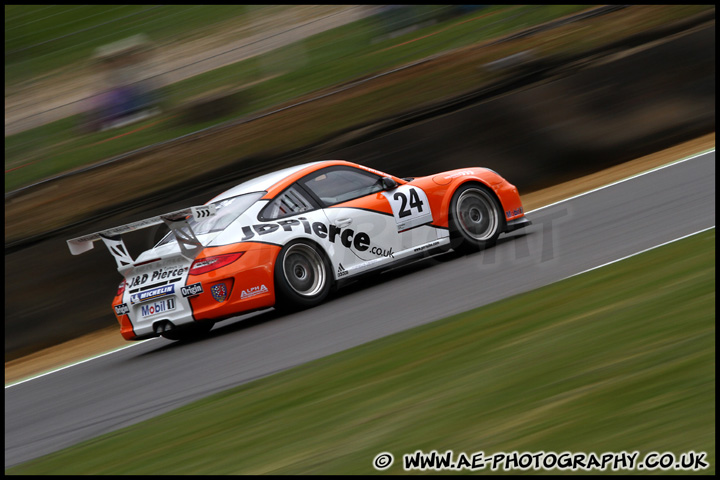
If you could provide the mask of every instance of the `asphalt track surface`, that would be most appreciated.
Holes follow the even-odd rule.
[[[715,151],[527,214],[534,225],[501,237],[499,244],[488,251],[461,257],[451,253],[426,259],[349,286],[325,304],[303,312],[281,317],[271,310],[217,324],[207,339],[185,344],[156,339],[5,389],[5,468],[172,410],[200,398],[379,338],[537,288],[578,273],[715,225]]]

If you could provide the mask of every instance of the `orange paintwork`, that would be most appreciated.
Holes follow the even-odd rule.
[[[392,217],[393,213],[390,204],[381,192],[377,192],[377,193],[338,204],[334,205],[329,208],[338,208],[342,207],[349,208],[356,208],[375,211],[388,214]]]
[[[452,196],[461,185],[468,182],[480,182],[493,191],[499,199],[504,212],[513,211],[522,211],[522,206],[516,188],[496,173],[484,168],[465,168],[430,176],[415,178],[410,183],[393,176],[399,184],[409,184],[420,187],[426,194],[433,214],[433,226],[448,228],[448,213]],[[372,210],[391,215],[393,214],[390,204],[380,191],[374,195],[363,197],[332,206],[331,208],[344,207]],[[342,162],[338,161],[331,164],[356,166],[377,174],[383,173],[365,168],[349,162]],[[508,217],[504,215],[507,221],[523,216],[523,213]],[[294,181],[306,174],[319,168],[298,173],[301,174]],[[329,165],[320,165],[320,169]]]
[[[521,203],[517,194],[517,190],[514,186],[492,171],[482,168],[466,168],[443,173],[444,174],[429,176],[415,179],[411,184],[420,187],[426,192],[433,214],[433,225],[441,227],[448,228],[448,214],[453,194],[461,185],[470,182],[479,182],[491,189],[499,199],[504,212],[521,209]],[[445,185],[439,185],[436,179],[441,176],[449,182]],[[509,217],[503,215],[507,221],[522,216],[523,213]]]
[[[125,340],[134,340],[136,336],[131,323],[128,315],[122,315],[120,316],[116,315],[116,319],[118,320],[121,330],[121,334]],[[118,305],[123,304],[122,295],[116,295],[113,300],[112,305],[113,308]]]
[[[257,309],[272,307],[275,302],[274,273],[276,260],[283,246],[266,243],[249,241],[214,247],[206,247],[195,260],[223,254],[245,252],[242,256],[233,263],[199,275],[188,275],[185,285],[202,284],[203,292],[189,298],[194,320],[219,320]],[[479,182],[495,193],[503,209],[503,217],[507,221],[522,217],[524,213],[516,187],[491,170],[483,168],[465,168],[414,179],[410,182],[382,172],[347,161],[333,160],[309,166],[283,179],[268,189],[263,199],[272,199],[301,178],[320,169],[335,166],[348,166],[364,170],[377,175],[391,177],[400,185],[408,184],[419,187],[425,192],[432,212],[433,226],[441,228],[449,228],[448,213],[453,195],[460,186],[468,182]],[[390,203],[381,191],[377,193],[338,204],[329,208],[343,207],[369,210],[393,216],[393,212]],[[128,340],[134,340],[136,336],[128,315],[117,316],[122,336]],[[225,283],[227,294],[226,299],[220,303],[213,297],[211,288],[220,283]],[[113,306],[122,304],[122,296],[115,296]]]
[[[237,315],[242,312],[273,306],[275,301],[273,276],[275,260],[281,249],[279,246],[252,242],[245,242],[225,246],[205,248],[196,261],[207,257],[230,253],[245,252],[242,257],[233,263],[212,271],[198,275],[189,275],[187,281],[188,285],[201,282],[204,290],[202,294],[189,298],[195,320],[213,319],[217,320]],[[228,293],[225,301],[219,302],[214,299],[211,292],[212,286],[222,282],[226,283]],[[262,285],[267,289],[267,293],[248,295]]]
[[[202,283],[204,292],[189,299],[193,314],[193,318],[197,321],[210,319],[217,320],[238,315],[239,313],[273,306],[275,301],[273,276],[275,261],[280,250],[279,246],[253,242],[216,247],[206,247],[196,259],[197,260],[212,256],[245,251],[242,257],[233,263],[212,271],[198,275],[189,275],[185,284]],[[136,340],[136,335],[128,315],[117,316],[122,336],[127,340]],[[213,297],[211,291],[212,285],[225,282],[228,294],[225,301],[217,302]],[[251,293],[253,288],[263,286],[268,289],[266,293],[243,297],[243,291]],[[124,302],[122,296],[115,296],[112,303],[113,307]]]

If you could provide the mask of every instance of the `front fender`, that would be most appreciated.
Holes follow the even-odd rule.
[[[475,167],[461,169],[445,172],[432,176],[415,179],[411,184],[416,185],[424,190],[428,196],[434,219],[433,225],[438,227],[449,228],[448,214],[452,197],[460,186],[472,182],[481,184],[493,193],[503,208],[503,216],[506,221],[523,216],[522,206],[517,188],[495,172],[487,168]]]

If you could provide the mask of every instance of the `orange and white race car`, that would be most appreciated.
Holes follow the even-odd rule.
[[[499,235],[528,225],[516,187],[488,168],[465,168],[419,178],[400,178],[347,161],[321,161],[283,169],[242,183],[203,204],[69,240],[70,253],[77,255],[93,248],[93,242],[102,239],[115,259],[123,279],[112,304],[125,340],[138,340],[158,336],[174,340],[192,339],[210,330],[216,321],[263,308],[297,309],[315,306],[324,300],[332,289],[362,274],[382,270],[413,258],[449,248],[469,252],[494,245]],[[132,259],[121,238],[121,234],[165,223],[171,231],[153,248]]]

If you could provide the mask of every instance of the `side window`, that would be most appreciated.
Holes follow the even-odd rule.
[[[377,192],[382,190],[381,177],[371,173],[351,168],[340,167],[320,171],[309,175],[299,182],[313,193],[326,205],[333,205]]]
[[[297,187],[293,186],[286,190],[266,206],[261,215],[265,219],[272,220],[308,211],[314,208],[310,202]]]

